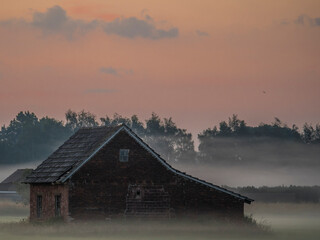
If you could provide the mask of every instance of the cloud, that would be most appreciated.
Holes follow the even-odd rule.
[[[98,70],[103,73],[112,75],[117,76],[124,74],[133,74],[133,70],[129,69],[121,69],[123,68],[118,69],[111,67],[102,67]]]
[[[67,15],[67,12],[61,7],[57,5],[47,9],[45,12],[39,12],[37,11],[33,13],[33,17],[31,22],[24,19],[11,19],[4,21],[0,21],[0,24],[7,27],[18,26],[23,28],[28,27],[32,27],[41,30],[44,35],[57,34],[61,34],[67,38],[72,39],[76,36],[82,35],[94,29],[102,29],[107,35],[112,34],[131,39],[138,37],[150,39],[156,39],[173,38],[178,37],[179,33],[178,28],[174,27],[167,29],[157,28],[154,20],[149,15],[145,14],[141,20],[135,17],[121,18],[117,18],[112,21],[101,21],[103,20],[86,21],[78,19],[74,19]]]
[[[204,37],[202,36],[206,37],[211,36],[206,32],[198,30],[196,30],[196,34],[199,36]]]
[[[129,69],[123,69],[120,71],[126,74],[133,74],[133,70]]]
[[[314,18],[313,21],[314,21],[314,25],[319,26],[320,26],[320,17],[318,18]]]
[[[299,17],[293,21],[295,22],[293,23],[298,24],[304,25],[305,23],[305,18],[308,16],[304,15],[299,15],[301,16],[297,16]]]
[[[320,17],[318,18],[312,18],[309,16],[305,14],[303,14],[299,16],[298,15],[297,19],[294,20],[294,23],[300,25],[319,26],[320,26]]]
[[[100,72],[107,74],[109,74],[117,76],[118,74],[118,72],[115,68],[111,67],[101,67],[100,70]]]
[[[33,19],[30,24],[35,27],[41,29],[45,34],[56,33],[61,33],[68,37],[72,37],[76,33],[84,33],[96,27],[98,23],[97,21],[87,22],[80,20],[75,20],[68,17],[65,10],[59,6],[55,6],[51,8],[48,8],[46,12],[42,13],[43,12],[35,12],[33,15]]]
[[[148,15],[143,19],[139,19],[135,17],[123,18],[118,18],[110,22],[105,24],[104,31],[108,34],[112,34],[131,39],[138,37],[150,39],[154,39],[173,38],[178,37],[179,33],[179,29],[174,27],[167,30],[157,28],[152,18]]]
[[[286,19],[282,19],[280,22],[281,25],[287,25],[291,23]]]
[[[104,89],[99,88],[95,89],[88,89],[83,92],[86,94],[101,94],[114,93],[118,91],[114,89]]]

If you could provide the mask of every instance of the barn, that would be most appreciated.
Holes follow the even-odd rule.
[[[172,167],[126,125],[107,127],[81,128],[51,155],[44,161],[26,178],[25,183],[30,184],[30,220],[44,220],[56,217],[61,217],[66,220],[74,219],[79,220],[88,219],[162,217],[161,218],[198,216],[203,214],[226,218],[234,218],[241,219],[244,215],[244,203],[249,204],[254,200],[210,183],[191,176]]]
[[[32,169],[17,169],[5,179],[0,183],[0,201],[2,200],[23,201],[23,197],[19,194],[23,194],[20,188],[20,193],[18,193],[19,187],[26,177],[28,175],[32,172]],[[26,191],[25,189],[26,194],[29,192],[27,187]]]

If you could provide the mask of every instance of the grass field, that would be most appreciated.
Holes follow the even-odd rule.
[[[41,224],[32,224],[27,221],[21,220],[27,218],[28,214],[28,207],[23,205],[3,201],[0,205],[0,239],[6,239],[10,240],[17,239],[27,240],[48,239],[70,240],[77,239],[90,239],[94,240],[103,239],[113,239],[117,240],[136,239],[181,239],[185,240],[192,239],[274,239],[288,239],[292,240],[299,239],[320,239],[320,204],[274,204],[254,203],[251,205],[247,205],[245,211],[247,215],[251,215],[259,224],[268,227],[263,227],[264,230],[246,225],[222,224],[211,221],[193,221],[189,220],[158,222],[101,222],[75,223],[63,224],[59,223]]]

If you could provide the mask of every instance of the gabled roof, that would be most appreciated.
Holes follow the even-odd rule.
[[[149,146],[128,127],[125,124],[114,127],[105,127],[83,128],[79,130],[50,156],[34,170],[32,174],[27,177],[25,183],[64,183],[87,162],[102,148],[110,142],[119,132],[124,131],[130,135],[134,139],[145,149],[155,157],[162,165],[175,174],[190,180],[207,186],[214,189],[231,195],[247,203],[251,203],[253,200],[251,199],[218,186],[191,176],[187,174],[175,169],[171,166],[163,159]]]
[[[27,173],[32,171],[32,169],[18,169],[14,172],[1,182],[1,183],[5,184],[3,183],[15,183],[23,181],[26,176]]]
[[[24,182],[25,179],[27,175],[31,173],[32,169],[18,169],[10,175],[0,183],[0,191],[15,191],[16,189],[16,183],[19,183]]]
[[[107,127],[85,128],[81,128],[73,135],[52,154],[33,171],[26,179],[25,183],[53,183],[57,182],[60,178],[66,175],[80,164],[90,157],[104,142],[111,138],[111,136],[119,130],[123,126],[117,126],[113,127]]]

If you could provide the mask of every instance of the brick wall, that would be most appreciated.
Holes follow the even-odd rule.
[[[126,198],[129,184],[150,186],[155,185],[161,185],[170,196],[170,206],[174,215],[179,216],[200,215],[204,214],[215,215],[231,218],[241,218],[243,215],[243,201],[230,195],[177,175],[167,169],[147,151],[143,148],[125,132],[121,132],[105,147],[93,158],[74,174],[69,182],[69,207],[71,216],[75,218],[104,218],[108,217],[123,216],[126,206]],[[119,162],[119,149],[130,149],[128,162]]]
[[[61,217],[66,220],[68,216],[69,211],[68,206],[69,194],[68,189],[68,185],[60,185],[40,184],[30,184],[30,220],[46,220],[55,217],[55,195],[61,195]],[[37,198],[38,194],[42,196],[42,213],[40,218],[38,218],[37,213]]]

